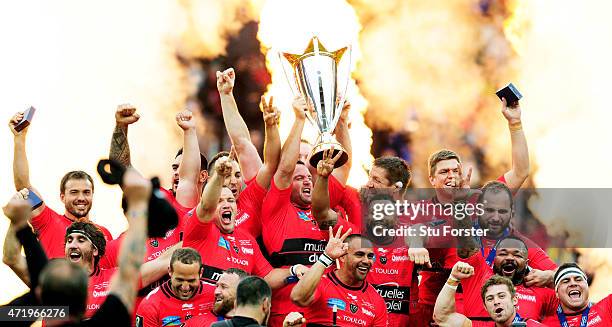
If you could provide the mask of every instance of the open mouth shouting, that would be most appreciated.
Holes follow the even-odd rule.
[[[220,215],[222,224],[226,224],[227,225],[231,224],[232,218],[232,213],[231,209],[225,209],[221,211]]]
[[[310,187],[306,187],[302,188],[302,193],[307,196],[311,196],[311,191],[312,191]]]
[[[509,277],[513,276],[517,269],[518,268],[516,263],[514,261],[510,261],[505,263],[501,266],[501,267],[503,275],[507,277]]]
[[[501,318],[503,316],[504,310],[502,307],[498,307],[498,308],[494,310],[495,317],[497,318]]]
[[[70,250],[69,255],[69,260],[76,263],[80,262],[82,258],[82,256],[81,252],[75,249],[76,250]]]
[[[570,300],[570,301],[575,302],[581,302],[582,300],[582,293],[580,290],[576,289],[571,289],[573,290],[569,290],[568,293],[567,293]]]

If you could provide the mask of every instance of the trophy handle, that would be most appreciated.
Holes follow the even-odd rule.
[[[345,101],[347,97],[347,92],[349,87],[349,83],[351,76],[352,54],[352,45],[350,44],[346,47],[348,47],[348,67],[349,73],[345,75],[347,76],[346,79],[344,86],[344,90],[342,93],[342,97],[339,102],[336,109],[342,111]],[[333,125],[331,126],[336,126],[338,121],[340,117],[340,113],[339,115],[336,115],[333,121]]]
[[[294,86],[287,72],[284,64],[283,63],[282,52],[280,51],[276,51],[285,77],[294,98],[302,94],[299,91],[294,89]],[[310,123],[311,124],[316,127],[316,122],[312,119],[308,113],[307,112],[305,116]],[[308,99],[305,100],[308,101]]]

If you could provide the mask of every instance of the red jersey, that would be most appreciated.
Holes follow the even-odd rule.
[[[407,247],[400,248],[374,248],[375,257],[373,265],[368,274],[367,279],[385,301],[388,314],[389,326],[392,327],[409,326],[410,287],[412,282],[414,264],[409,260]]]
[[[267,192],[266,190],[257,183],[256,178],[254,178],[248,182],[246,188],[241,192],[237,201],[237,213],[235,223],[236,228],[240,228],[241,229],[255,238],[259,237],[261,235],[262,225],[260,215],[261,217],[262,204]]]
[[[203,293],[203,282],[200,282],[200,286],[195,292],[194,296],[188,300],[182,300],[176,297],[171,289],[170,282],[168,281],[150,292],[137,308],[136,315],[136,327],[182,326],[187,321],[208,311],[205,297]]]
[[[88,318],[92,316],[101,306],[106,299],[108,295],[111,278],[118,268],[104,269],[97,267],[89,277],[88,286],[88,294],[86,306],[85,317]]]
[[[271,263],[275,268],[287,267],[297,264],[310,266],[316,262],[319,255],[323,253],[330,231],[321,231],[311,212],[311,208],[299,208],[293,205],[290,199],[291,187],[282,190],[278,189],[273,179],[270,189],[265,198],[262,209],[262,223],[266,226],[275,226],[271,228],[267,228],[262,231],[263,242],[267,251],[270,255]],[[301,310],[290,299],[290,293],[295,284],[291,284],[273,291],[271,314],[273,319],[280,319],[290,312]],[[336,228],[342,225],[346,231],[348,222],[340,216]]]
[[[166,200],[170,203],[177,213],[178,216],[180,220],[180,218],[185,216],[192,208],[188,208],[183,206],[177,201],[175,196],[173,192],[170,190],[162,188],[158,189],[166,196]]]
[[[362,227],[362,207],[360,199],[359,191],[349,186],[344,186],[331,174],[329,178],[330,206],[333,208],[337,206],[343,208],[346,213],[347,218],[349,222],[356,226]]]
[[[548,256],[544,250],[539,247],[536,243],[517,231],[511,230],[509,235],[519,238],[524,241],[527,246],[528,250],[529,267],[541,270],[555,270],[557,266]],[[498,240],[485,238],[483,236],[481,246],[483,246],[478,253],[484,258],[487,258],[491,252],[495,247]]]
[[[36,216],[31,219],[31,224],[33,227],[43,248],[49,259],[65,257],[65,237],[66,229],[74,222],[64,215],[60,215],[56,212],[45,205],[44,209]],[[103,233],[107,243],[113,239],[109,231],[105,227],[95,224]]]
[[[436,299],[448,277],[453,266],[459,260],[456,250],[456,238],[448,233],[444,233],[444,228],[453,228],[453,217],[438,211],[434,212],[430,209],[426,214],[420,215],[413,220],[415,224],[424,224],[431,229],[438,231],[438,236],[429,239],[427,243],[427,247],[432,268],[421,271],[421,281],[419,285],[419,303],[432,306],[435,304]],[[440,204],[436,197],[429,201],[424,201],[425,206]],[[467,202],[473,205],[477,204],[478,195],[474,194]],[[457,293],[458,307],[458,313],[462,305],[461,293]],[[503,175],[496,180],[503,183],[507,183]]]
[[[209,327],[211,324],[216,322],[225,320],[225,318],[224,317],[216,316],[212,311],[208,310],[207,310],[200,315],[191,319],[187,320],[183,327]]]
[[[337,305],[337,316],[336,325],[341,326],[367,326],[386,327],[388,317],[385,302],[375,289],[366,280],[360,287],[351,287],[344,284],[337,277],[334,270],[322,276],[321,280],[314,294],[314,301],[307,307],[301,309],[304,311],[304,316],[308,324],[315,324],[331,326],[333,322],[333,306]]]
[[[612,294],[591,306],[588,314],[587,327],[597,327],[612,326]],[[573,314],[566,314],[565,317],[569,327],[580,327],[583,311]],[[546,325],[552,327],[561,326],[558,316],[556,312],[549,312],[542,322]]]
[[[493,270],[486,263],[483,257],[479,254],[475,254],[470,257],[462,260],[474,267],[474,275],[461,281],[463,290],[464,308],[464,315],[469,318],[476,317],[489,317],[481,298],[481,287],[493,274]],[[518,303],[516,308],[521,317],[539,321],[549,312],[556,309],[555,303],[556,299],[554,290],[548,288],[536,287],[527,287],[523,284],[515,286]]]
[[[240,268],[250,275],[256,275],[262,277],[266,276],[273,268],[264,257],[256,241],[252,236],[241,230],[235,229],[233,233],[228,234],[222,233],[216,225],[212,221],[205,223],[200,222],[196,216],[189,217],[185,225],[185,234],[183,244],[184,247],[191,247],[197,250],[201,254],[203,263],[203,271],[202,278],[206,284],[204,291],[212,305],[213,300],[214,286],[225,269],[232,268]],[[189,212],[189,215],[195,215],[195,209]]]

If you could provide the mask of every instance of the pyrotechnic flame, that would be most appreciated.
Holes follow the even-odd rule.
[[[158,175],[167,186],[171,174],[170,165],[180,143],[180,131],[174,120],[175,113],[183,109],[193,87],[189,85],[188,68],[184,61],[197,56],[216,56],[224,52],[224,40],[251,11],[241,9],[244,1],[206,1],[205,9],[202,2],[190,1],[181,2],[119,1],[78,2],[79,1],[35,1],[3,2],[0,6],[0,26],[7,51],[2,52],[0,63],[0,86],[3,94],[0,105],[4,129],[0,133],[4,151],[0,166],[4,182],[0,192],[0,204],[4,204],[14,192],[12,185],[12,137],[6,124],[13,113],[34,105],[38,110],[28,134],[27,149],[32,183],[41,193],[46,203],[58,212],[63,212],[64,208],[60,201],[58,188],[61,177],[69,170],[83,169],[95,178],[95,194],[91,218],[106,227],[116,236],[127,226],[120,207],[120,192],[118,188],[105,186],[97,176],[95,165],[100,158],[107,156],[114,125],[114,111],[118,104],[128,102],[137,106],[141,119],[129,131],[133,164],[146,176]],[[5,286],[0,296],[0,304],[9,300],[25,288],[7,266],[0,264],[0,278]],[[8,223],[4,218],[0,222],[0,236],[3,240]]]
[[[294,115],[291,106],[293,95],[282,69],[282,64],[278,56],[278,51],[293,53],[302,53],[308,44],[311,37],[317,36],[329,51],[334,51],[352,43],[352,69],[355,69],[360,50],[357,42],[360,26],[354,10],[344,0],[335,0],[331,1],[323,0],[312,1],[282,0],[270,0],[265,3],[261,13],[258,37],[266,50],[272,49],[266,52],[266,64],[272,76],[272,82],[269,86],[266,96],[273,95],[282,113],[280,130],[281,138],[285,139],[293,123]],[[370,152],[372,132],[365,124],[363,116],[367,106],[367,102],[360,94],[354,80],[351,79],[347,96],[352,105],[350,114],[351,128],[350,132],[353,149],[353,167],[350,174],[349,184],[359,187],[367,181],[367,174],[363,168],[369,166],[373,160]],[[307,124],[304,133],[304,137],[314,144],[317,134],[316,129]]]
[[[522,37],[512,44],[524,44],[519,66],[521,77],[519,83],[523,89],[530,90],[524,102],[530,109],[524,113],[530,148],[538,168],[534,178],[537,187],[572,188],[576,187],[609,188],[612,184],[612,173],[607,167],[612,158],[609,150],[612,133],[608,123],[612,117],[609,107],[608,85],[612,70],[612,47],[608,41],[612,31],[612,23],[608,17],[612,4],[604,1],[585,1],[577,5],[571,1],[523,1],[524,9],[519,20],[528,20],[530,28]],[[576,231],[588,231],[576,217],[591,213],[608,216],[609,209],[599,210],[610,201],[600,198],[604,191],[593,190],[592,201],[582,199],[560,203],[534,203],[535,214],[549,226],[564,224],[571,238],[579,236]],[[594,227],[593,231],[602,231],[607,237],[607,242],[600,240],[600,244],[607,244],[608,249],[580,249],[585,258],[582,263],[594,263],[589,265],[596,273],[596,281],[591,288],[592,300],[596,300],[609,293],[609,277],[612,270],[612,229],[609,223]]]

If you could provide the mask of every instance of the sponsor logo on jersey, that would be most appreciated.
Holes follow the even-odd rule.
[[[236,227],[237,226],[241,224],[247,220],[250,216],[249,214],[245,212],[241,215],[239,215],[235,222]]]
[[[222,236],[221,235],[218,241],[218,246],[223,248],[227,250],[231,249],[230,248],[230,245],[228,241]]]
[[[189,310],[193,309],[194,305],[193,307],[193,304],[189,303],[186,303],[182,305],[182,310]]]
[[[180,316],[168,316],[163,318],[162,319],[162,326],[179,326],[181,325],[181,321]]]
[[[298,218],[307,222],[309,222],[311,220],[309,216],[308,216],[306,212],[300,211],[298,211]]]
[[[362,313],[363,313],[368,316],[373,317],[374,317],[374,313],[373,313],[370,311],[362,307]]]
[[[533,302],[533,303],[537,302],[536,297],[533,295],[522,294],[517,292],[516,294],[517,298],[526,301]]]
[[[336,298],[329,298],[327,301],[327,306],[333,309],[334,305],[340,310],[346,310],[346,302],[343,301],[343,300]]]
[[[365,320],[356,318],[351,316],[345,315],[343,315],[342,318],[343,320],[351,323],[357,325],[362,326],[366,326],[366,324],[367,324]]]
[[[350,294],[352,293],[347,293],[348,297],[352,300],[355,301],[357,300],[357,296]]]
[[[247,254],[252,255],[254,254],[254,250],[252,248],[248,248],[242,247],[241,249],[243,253]]]
[[[409,257],[405,255],[400,256],[392,255],[392,259],[391,257],[392,262],[398,262],[409,261]]]

